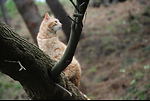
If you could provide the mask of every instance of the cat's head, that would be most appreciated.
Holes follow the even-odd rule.
[[[43,22],[45,26],[46,27],[52,31],[56,32],[57,31],[61,29],[62,27],[62,25],[59,20],[52,16],[51,16],[47,13],[46,12]]]

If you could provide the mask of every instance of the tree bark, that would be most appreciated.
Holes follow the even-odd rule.
[[[14,0],[14,1],[19,12],[23,18],[28,28],[35,43],[36,44],[37,44],[37,40],[36,39],[39,29],[42,19],[42,18],[39,13],[38,10],[38,9],[36,5],[33,0]]]
[[[46,0],[47,3],[50,8],[54,14],[56,18],[58,18],[62,24],[63,25],[62,28],[65,34],[67,42],[68,42],[68,41],[70,37],[71,25],[71,21],[68,17],[66,12],[63,7],[59,2],[58,0]]]
[[[76,86],[66,79],[66,78],[62,72],[60,76],[58,84],[65,88],[66,89],[71,93],[72,93],[72,97],[70,94],[60,87],[55,83],[53,81],[50,77],[48,73],[48,69],[50,69],[57,63],[47,55],[36,46],[29,42],[25,39],[21,37],[5,24],[0,22],[0,71],[5,74],[9,76],[13,79],[19,82],[23,87],[29,97],[34,100],[81,100],[85,100],[84,96],[82,95]]]

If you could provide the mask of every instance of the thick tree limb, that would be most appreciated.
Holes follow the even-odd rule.
[[[84,100],[85,99],[78,89],[69,81],[66,78],[62,72],[59,78],[60,80],[59,85],[60,85],[66,89],[71,93],[72,93],[72,97],[67,91],[64,90],[52,81],[48,74],[48,69],[50,69],[57,63],[47,55],[42,52],[37,46],[30,43],[25,39],[21,37],[5,24],[0,22],[0,71],[5,74],[18,81],[23,87],[29,97],[34,100],[80,100]]]

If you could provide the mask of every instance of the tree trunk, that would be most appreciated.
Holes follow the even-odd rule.
[[[3,15],[4,20],[7,25],[11,26],[7,13],[6,8],[5,10],[4,0],[0,0],[0,4]]]
[[[17,8],[18,8],[19,13],[21,14],[30,32],[35,43],[36,45],[37,43],[37,42],[36,38],[39,30],[40,24],[42,20],[42,18],[39,13],[38,10],[38,9],[33,0],[14,0],[15,3]]]
[[[50,8],[54,14],[56,18],[58,18],[62,24],[63,25],[62,28],[65,34],[67,41],[68,42],[70,35],[71,25],[71,21],[67,15],[67,14],[63,7],[59,2],[58,0],[46,0],[47,3]]]
[[[48,69],[50,69],[57,63],[47,55],[42,52],[38,47],[30,43],[25,39],[21,37],[17,34],[5,24],[0,22],[0,71],[5,74],[18,81],[23,87],[29,97],[34,100],[80,100],[84,100],[85,99],[76,86],[66,79],[66,78],[62,72],[59,78],[60,80],[59,85],[60,85],[65,88],[63,89],[60,87],[55,83],[52,80],[49,76],[48,71]],[[72,95],[70,94],[65,90],[64,89],[67,89]]]

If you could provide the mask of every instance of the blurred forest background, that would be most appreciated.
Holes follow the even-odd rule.
[[[79,42],[76,50],[75,55],[77,59],[81,64],[82,72],[81,84],[79,89],[87,95],[90,99],[95,100],[104,100],[108,99],[113,100],[119,99],[120,100],[150,100],[150,36],[150,0],[90,0],[90,1],[83,24],[84,24],[82,36]],[[19,12],[16,6],[16,0],[4,0],[5,16],[6,14],[5,21],[8,20],[8,24],[21,36],[25,38],[31,42],[31,43],[36,44],[34,37],[36,36],[36,31],[32,32],[30,28],[38,30],[38,27],[32,26],[28,27],[30,22],[34,21],[35,18],[39,16],[40,20],[38,21],[41,22],[45,13],[48,12],[52,15],[56,14],[57,18],[61,20],[62,17],[57,14],[62,13],[56,8],[54,9],[49,7],[48,2],[53,3],[51,2],[57,1],[61,4],[67,14],[72,17],[74,9],[72,5],[69,0],[49,0],[42,2],[38,0],[34,0],[34,4],[37,6],[36,11],[40,14],[24,12]],[[29,99],[26,94],[21,85],[6,75],[0,73],[0,99],[15,99],[20,100],[25,99]],[[61,41],[67,44],[68,35],[66,30],[71,27],[66,25],[64,29],[58,32],[58,37],[59,35]],[[25,16],[34,15],[30,18],[24,20],[21,14],[25,14]],[[0,20],[4,21],[2,10],[2,6],[1,5],[0,16]],[[27,0],[17,0],[22,2]],[[64,19],[61,23],[65,23]],[[68,25],[70,24],[68,20]]]

